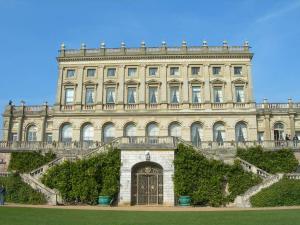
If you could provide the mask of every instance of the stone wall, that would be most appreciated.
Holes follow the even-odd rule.
[[[11,154],[9,153],[0,153],[0,172],[7,172],[9,163],[10,162]]]

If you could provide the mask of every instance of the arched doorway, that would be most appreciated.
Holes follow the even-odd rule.
[[[152,205],[163,204],[163,168],[159,164],[151,162],[144,162],[136,164],[132,169],[131,190],[131,201],[132,205]]]

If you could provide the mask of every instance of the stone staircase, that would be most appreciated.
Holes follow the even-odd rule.
[[[263,189],[269,187],[274,184],[281,180],[283,178],[284,174],[275,174],[275,175],[267,173],[267,172],[259,168],[248,162],[237,157],[236,160],[240,162],[240,164],[245,171],[250,172],[259,176],[263,179],[262,183],[259,184],[254,186],[249,189],[243,194],[236,197],[234,203],[229,206],[233,206],[243,208],[250,208],[251,206],[250,198],[259,192]]]
[[[29,185],[35,190],[40,192],[44,194],[46,198],[49,205],[52,205],[63,204],[63,200],[59,192],[56,190],[51,189],[44,185],[40,180],[43,175],[53,166],[61,164],[66,161],[75,161],[78,159],[83,159],[90,158],[97,155],[98,154],[111,148],[113,148],[117,147],[119,143],[119,138],[115,139],[111,142],[106,144],[101,145],[98,147],[92,150],[87,153],[79,155],[71,154],[67,152],[64,155],[63,153],[59,154],[59,157],[50,162],[47,163],[36,169],[35,169],[29,173],[25,173],[21,174],[20,175],[23,181]]]

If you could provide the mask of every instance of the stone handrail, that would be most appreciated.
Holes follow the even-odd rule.
[[[0,172],[0,177],[7,177],[11,175],[13,173],[9,172]]]
[[[284,175],[289,179],[294,180],[300,180],[300,173],[288,173]]]
[[[113,148],[117,148],[119,146],[120,138],[116,138],[107,143],[105,143],[101,145],[95,149],[87,153],[80,156],[78,157],[83,158],[89,158],[95,156],[100,153],[103,152],[107,151],[109,149]]]
[[[46,199],[47,199],[47,203],[51,205],[55,205],[59,203],[62,203],[62,199],[59,193],[59,192],[49,188],[33,177],[28,174],[20,174],[21,177],[24,182],[28,184],[35,190],[40,192],[45,195]]]
[[[236,159],[240,164],[244,170],[250,172],[259,176],[265,179],[271,176],[272,175],[267,172],[246,161],[238,157],[236,157]]]

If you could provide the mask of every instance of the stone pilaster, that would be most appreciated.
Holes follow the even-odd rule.
[[[189,87],[188,70],[188,64],[184,64],[182,67],[183,87],[182,85],[181,91],[183,95],[183,99],[182,104],[183,102],[183,108],[189,108]]]
[[[139,77],[140,81],[140,86],[138,88],[139,92],[138,90],[139,107],[141,109],[145,109],[146,99],[146,90],[145,86],[146,72],[146,65],[144,64],[139,67],[140,71]]]
[[[247,90],[248,90],[247,94],[248,102],[254,102],[253,95],[253,88],[252,79],[251,64],[250,64],[246,66],[247,70],[248,82],[248,86]]]
[[[125,75],[126,71],[125,69],[125,65],[120,65],[118,69],[119,84],[119,86],[117,90],[118,91],[117,94],[118,98],[117,96],[117,108],[119,109],[123,109],[124,105],[124,97],[125,93],[124,89],[125,83]]]
[[[204,84],[204,103],[211,103],[211,90],[209,69],[209,65],[208,64],[204,64],[203,67]]]
[[[168,102],[168,98],[167,91],[168,93],[167,80],[167,75],[168,77],[167,70],[167,66],[168,65],[164,64],[160,66],[160,71],[161,83],[162,81],[160,88],[160,97],[161,107],[164,109],[168,108],[167,107]]]
[[[105,66],[101,65],[99,66],[98,67],[98,71],[97,76],[99,84],[97,87],[96,92],[96,110],[102,110],[103,98],[104,84],[103,86],[104,76],[104,67]]]
[[[271,140],[271,134],[270,119],[270,114],[269,116],[268,114],[264,116],[265,129],[264,140]]]
[[[63,86],[62,84],[63,82],[64,71],[62,66],[59,66],[58,73],[57,91],[56,94],[56,101],[55,106],[56,104],[57,109],[59,109],[59,107],[62,103],[62,96],[63,90],[62,92]]]
[[[77,86],[75,90],[76,90],[75,99],[75,109],[77,110],[81,110],[82,102],[83,95],[82,97],[83,91],[83,83],[84,69],[85,68],[81,67],[79,68],[78,68],[76,72],[77,72],[76,77],[77,75]]]
[[[292,138],[294,137],[295,133],[295,115],[294,114],[290,114],[289,116],[290,122],[290,134]]]

